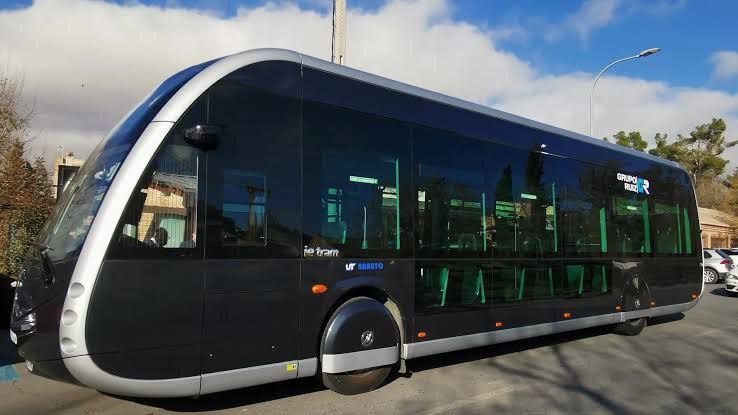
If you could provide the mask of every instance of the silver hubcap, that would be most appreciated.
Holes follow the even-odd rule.
[[[714,274],[712,271],[706,270],[703,273],[703,278],[704,282],[708,283],[712,283],[716,279]]]

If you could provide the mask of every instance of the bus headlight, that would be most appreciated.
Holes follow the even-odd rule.
[[[19,293],[19,289],[15,291],[12,313],[13,326],[20,330],[20,334],[25,334],[36,329],[37,321],[35,312],[28,313],[28,311],[31,307],[30,303],[25,296]]]

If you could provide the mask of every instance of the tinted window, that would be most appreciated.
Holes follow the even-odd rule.
[[[414,133],[416,188],[417,201],[416,238],[418,254],[431,257],[458,256],[472,257],[479,256],[491,251],[491,234],[488,230],[487,217],[488,192],[486,192],[484,162],[486,156],[483,143],[444,132],[421,129],[416,129]]]
[[[556,182],[557,178],[569,173],[560,159],[537,152],[526,152],[512,149],[505,151],[501,149],[495,152],[497,163],[491,166],[494,200],[494,255],[498,257],[530,257],[559,256],[559,207],[561,199]]]
[[[230,75],[213,86],[208,94],[208,124],[222,126],[222,132],[217,149],[207,152],[208,172],[207,205],[208,257],[295,257],[299,255],[300,201],[300,100],[262,90],[273,83],[281,84],[273,79],[258,88],[253,86],[255,76],[260,73],[253,68],[249,67]],[[272,77],[282,77],[286,85],[295,85],[299,72],[297,66],[285,64],[287,69],[272,73]]]
[[[681,209],[678,204],[655,201],[650,217],[650,220],[653,227],[654,239],[654,252],[658,255],[680,255],[685,252],[683,242],[685,231],[682,222],[681,214]]]
[[[411,254],[410,189],[410,129],[398,122],[320,104],[304,102],[304,253],[306,257],[333,257],[398,256]]]
[[[472,264],[455,262],[450,264],[421,266],[416,277],[416,309],[421,310],[432,310],[446,307],[463,306],[480,306],[492,304],[492,274],[490,268],[479,264]]]
[[[125,212],[121,220],[118,244],[113,255],[128,257],[156,257],[176,255],[193,256],[202,252],[202,232],[198,225],[202,216],[200,211],[204,197],[202,190],[205,177],[201,174],[205,165],[205,153],[184,142],[183,125],[202,122],[205,111],[203,100],[198,100],[172,129],[144,174],[135,193],[131,197]]]
[[[598,257],[605,256],[608,250],[606,222],[607,212],[607,198],[603,190],[603,177],[606,171],[599,167],[574,160],[561,161],[567,165],[567,173],[561,176],[557,183],[561,199],[560,214],[562,223],[560,227],[564,253],[565,257]]]
[[[610,230],[614,239],[614,252],[622,255],[647,254],[651,254],[651,235],[647,200],[633,196],[617,197],[611,197],[611,216]]]
[[[706,251],[703,251],[703,257],[706,258],[711,258],[712,256],[711,254]]]

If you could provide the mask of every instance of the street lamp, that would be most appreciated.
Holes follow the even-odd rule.
[[[592,114],[592,103],[594,91],[596,85],[598,80],[605,71],[611,67],[617,64],[625,61],[649,56],[657,53],[662,50],[659,48],[651,48],[641,51],[639,54],[619,59],[611,63],[601,70],[595,79],[593,83],[590,95],[589,108],[589,133],[591,137],[593,135]]]

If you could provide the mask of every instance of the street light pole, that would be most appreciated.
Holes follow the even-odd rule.
[[[626,61],[630,60],[644,57],[652,55],[661,51],[661,48],[652,48],[641,51],[639,54],[619,59],[611,63],[601,70],[594,80],[591,90],[589,104],[589,135],[592,136],[593,135],[592,112],[592,105],[594,92],[596,84],[599,79],[608,69],[617,64]]]
[[[346,6],[347,0],[333,0],[333,24],[332,47],[332,62],[342,65],[346,65]]]

